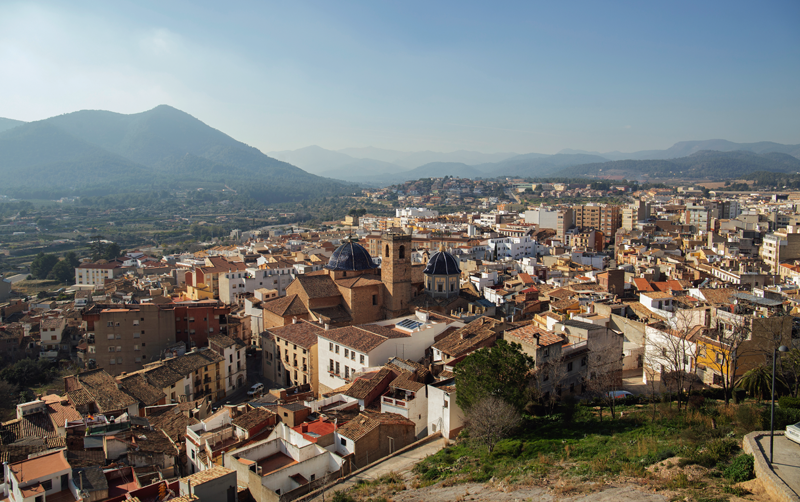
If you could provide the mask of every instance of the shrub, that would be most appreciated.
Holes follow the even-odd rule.
[[[797,398],[789,396],[784,396],[778,399],[778,403],[780,408],[789,409],[800,409],[800,398]]]
[[[754,459],[752,455],[743,454],[734,458],[729,466],[725,470],[723,474],[724,477],[734,482],[742,482],[755,478],[754,467]]]
[[[737,441],[731,438],[721,438],[717,439],[714,439],[708,442],[706,448],[708,455],[714,459],[716,463],[722,461],[726,461],[739,448]]]
[[[800,422],[800,409],[775,407],[774,426],[775,430],[785,429],[786,426]],[[770,427],[771,409],[769,406],[765,406],[762,413],[761,420],[762,427],[766,429]]]
[[[753,431],[761,428],[762,421],[760,409],[752,406],[745,406],[741,405],[736,407],[734,418],[739,428],[745,431]]]
[[[333,502],[355,502],[354,497],[342,490],[338,490],[340,491],[335,491],[332,498]]]
[[[688,407],[691,409],[698,409],[702,408],[705,403],[706,398],[700,395],[691,395],[688,399]]]

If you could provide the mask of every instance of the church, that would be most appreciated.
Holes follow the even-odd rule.
[[[435,253],[424,263],[412,264],[412,245],[411,234],[387,233],[381,236],[381,267],[377,265],[367,250],[354,239],[348,239],[337,248],[323,270],[298,276],[286,289],[287,296],[266,301],[261,304],[265,328],[281,326],[292,323],[294,319],[304,319],[334,327],[365,324],[381,320],[396,318],[411,313],[418,307],[445,313],[465,307],[471,299],[461,294],[458,260],[444,250]]]

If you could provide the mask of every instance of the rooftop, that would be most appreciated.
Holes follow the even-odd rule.
[[[72,469],[61,451],[56,452],[13,463],[8,466],[11,471],[19,483],[26,483],[35,479],[55,474],[67,470]]]

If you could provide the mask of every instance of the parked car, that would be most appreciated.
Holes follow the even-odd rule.
[[[797,443],[800,443],[800,422],[787,426],[785,436],[789,439]]]
[[[260,395],[263,391],[265,386],[261,383],[255,383],[247,393],[248,396],[253,396]]]
[[[619,390],[617,391],[611,391],[607,393],[608,398],[609,397],[613,397],[615,399],[623,399],[627,397],[632,397],[633,395],[631,392]]]

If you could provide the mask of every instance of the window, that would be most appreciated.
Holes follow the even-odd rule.
[[[111,365],[115,365],[115,359],[111,358],[113,359],[110,359],[109,364]]]
[[[41,485],[44,490],[47,491],[48,491],[52,489],[52,480],[51,479],[47,480],[41,481]]]
[[[346,348],[344,352],[344,354],[345,358],[349,358],[349,349]]]
[[[139,345],[134,345],[134,351],[139,351],[140,349]]]
[[[331,341],[329,344],[329,349],[331,352],[334,351],[334,345]]]
[[[339,352],[339,350],[340,346],[336,345],[335,348],[335,353],[338,354]]]
[[[360,363],[363,364],[365,363],[365,357],[362,353],[360,356]]]
[[[585,355],[581,360],[581,366],[586,366],[587,362],[587,358]]]
[[[390,255],[389,246],[388,243],[385,247],[385,257],[387,257],[387,259]]]
[[[342,446],[346,446],[347,445],[346,440],[345,438],[341,438],[341,444]]]
[[[332,373],[334,370],[334,363],[333,359],[330,359],[330,364],[329,369]]]
[[[116,350],[118,351],[116,352],[122,352],[122,346],[117,346]]]
[[[135,319],[133,321],[133,326],[138,326],[139,324],[139,320]]]
[[[117,334],[115,335],[116,339],[120,339],[122,338],[121,334]]]
[[[377,295],[372,294],[372,305],[375,306],[377,305]]]
[[[569,362],[567,365],[567,371],[570,372],[572,371],[573,367],[573,362]]]
[[[405,248],[402,244],[398,249],[399,253],[399,259],[404,259],[405,255]]]
[[[346,364],[345,366],[345,378],[349,378],[350,374],[349,368]]]
[[[544,357],[548,357],[549,355],[549,348],[545,348],[543,352]]]
[[[121,366],[122,362],[122,358],[117,358],[117,364],[120,364]]]
[[[107,327],[113,327],[113,323],[112,321],[108,321],[107,323]]]
[[[351,360],[355,361],[355,354],[356,356],[355,352],[351,351]]]
[[[109,346],[108,348],[109,350],[107,351],[111,352],[114,352],[115,350],[114,346]]]
[[[139,332],[135,332],[133,335],[134,338],[140,338],[141,334]]]
[[[108,334],[108,340],[112,340],[116,337],[115,336],[112,332],[112,334]]]
[[[340,371],[340,363],[337,361],[335,364],[335,374],[339,375]]]

